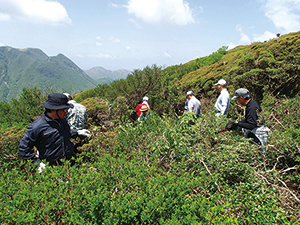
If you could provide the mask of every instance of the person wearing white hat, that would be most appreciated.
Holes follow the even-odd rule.
[[[221,79],[215,84],[220,92],[220,95],[219,95],[217,100],[215,104],[215,108],[216,112],[215,116],[218,117],[221,115],[227,115],[228,109],[229,111],[230,97],[226,87],[227,85],[225,80],[223,79]]]
[[[186,96],[186,97],[189,101],[188,102],[187,113],[193,113],[195,119],[199,117],[201,113],[201,104],[199,100],[195,97],[192,91],[187,91]]]

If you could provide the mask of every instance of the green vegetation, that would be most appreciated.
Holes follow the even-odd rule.
[[[0,224],[176,224],[296,224],[300,223],[299,202],[300,121],[299,116],[300,97],[299,92],[299,33],[293,33],[265,43],[255,43],[248,46],[244,46],[225,52],[226,48],[222,48],[210,56],[198,59],[184,64],[163,69],[155,65],[134,71],[125,79],[102,85],[76,95],[76,99],[87,107],[90,119],[89,127],[93,134],[78,150],[77,167],[71,167],[67,164],[60,167],[47,167],[43,173],[39,174],[36,168],[28,162],[23,161],[18,154],[18,144],[29,123],[42,112],[41,104],[45,99],[38,89],[24,89],[19,99],[0,104],[1,131],[0,129],[0,164],[2,171],[0,178]],[[244,87],[249,89],[254,99],[260,102],[263,109],[263,119],[271,131],[268,141],[267,151],[263,153],[260,146],[252,145],[243,135],[241,130],[216,134],[217,130],[222,130],[227,122],[243,118],[242,108],[232,100],[229,118],[220,118],[217,122],[214,114],[213,105],[218,94],[212,84],[222,77],[228,81],[230,94],[233,94],[235,88]],[[204,111],[194,126],[179,123],[186,118],[183,111],[185,97],[183,92],[188,88],[194,91],[201,102]],[[149,97],[152,111],[148,119],[141,124],[134,120],[134,109],[145,94]],[[109,103],[112,103],[110,122],[118,125],[109,129],[103,129],[96,116],[97,112],[105,114],[109,111]]]

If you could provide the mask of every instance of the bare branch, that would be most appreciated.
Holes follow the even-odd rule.
[[[285,128],[277,118],[272,114],[272,118],[273,118],[284,128]]]
[[[212,176],[211,172],[210,172],[205,163],[203,160],[199,161],[203,164],[209,174]],[[219,191],[220,191],[219,186],[216,181],[214,182],[217,186]]]
[[[291,170],[298,170],[299,169],[299,165],[296,165],[296,166],[289,168],[288,168],[284,170],[280,171],[280,173],[284,173]]]
[[[278,163],[280,158],[286,158],[284,156],[281,156],[277,157],[277,160],[274,166],[273,166],[272,170],[268,171],[269,172],[276,170],[276,167]]]
[[[285,183],[286,182],[284,182],[278,178],[276,179],[281,182],[285,187],[285,190],[289,192],[299,203],[300,201],[296,195],[289,189]]]

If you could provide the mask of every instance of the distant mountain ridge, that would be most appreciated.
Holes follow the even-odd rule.
[[[114,71],[104,69],[106,68],[100,67],[94,67],[88,70],[85,70],[85,73],[89,75],[90,77],[94,79],[99,83],[101,84],[106,83],[110,83],[114,80],[120,79],[124,79],[128,76],[127,75],[131,73],[132,71],[121,69]]]
[[[23,88],[29,88],[36,87],[45,91],[70,92],[73,94],[96,87],[98,83],[89,76],[72,61],[62,54],[58,54],[57,56],[49,57],[44,52],[39,49],[34,48],[18,49],[6,46],[0,48],[0,101],[8,101],[13,98],[17,98],[22,91]]]

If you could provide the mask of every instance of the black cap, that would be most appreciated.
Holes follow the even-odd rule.
[[[42,104],[43,107],[49,109],[56,110],[68,108],[72,108],[74,107],[73,104],[70,104],[69,105],[67,96],[64,95],[60,93],[52,93],[48,95],[48,100]]]

